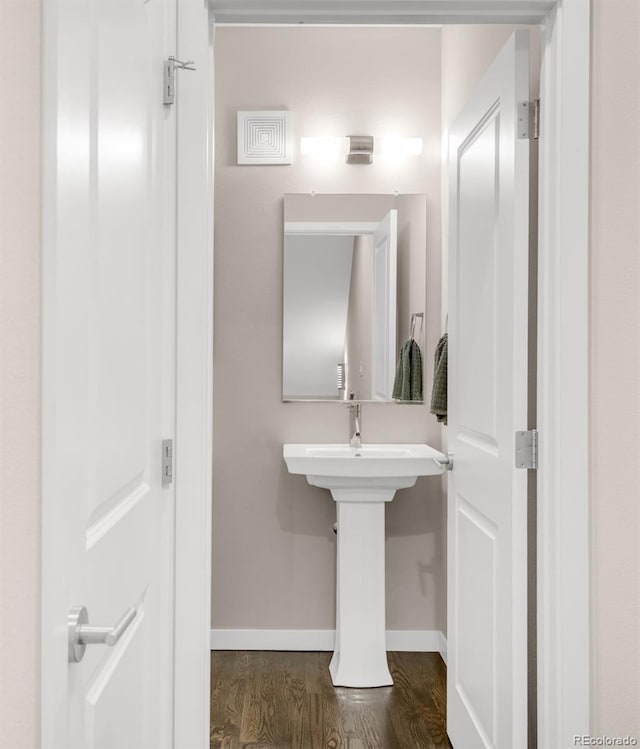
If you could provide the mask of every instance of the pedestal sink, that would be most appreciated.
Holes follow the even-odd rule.
[[[446,469],[448,460],[444,454],[424,444],[390,444],[367,445],[357,448],[339,444],[284,444],[283,457],[290,473],[305,475],[310,484],[330,490],[337,505],[338,534],[337,539],[336,641],[330,670],[334,686],[373,687],[392,685],[393,681],[387,664],[385,636],[385,544],[384,504],[392,500],[396,491],[414,485],[418,476],[442,474]]]

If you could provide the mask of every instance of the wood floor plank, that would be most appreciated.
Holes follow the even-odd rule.
[[[217,668],[212,669],[211,679],[212,689],[212,702],[210,732],[210,746],[219,749],[240,749],[239,727],[243,708],[245,682],[242,678],[238,678],[237,664],[238,660],[235,654],[220,652],[216,661]]]
[[[449,746],[445,728],[446,710],[446,701],[435,700],[435,695],[446,694],[446,671],[435,669],[435,660],[442,662],[439,654],[425,653],[391,653],[389,659],[391,672],[394,679],[394,691],[395,703],[390,712],[390,718],[394,725],[400,746],[417,746],[431,749]]]
[[[262,746],[271,747],[275,746],[275,737],[276,721],[279,717],[276,709],[273,679],[273,673],[269,667],[267,654],[260,652],[255,653],[255,667],[253,671],[247,678],[247,687],[245,691],[240,727],[240,739],[242,747],[248,746],[257,748]]]
[[[211,749],[451,749],[446,734],[446,668],[439,655],[434,653],[389,653],[389,663],[395,686],[369,689],[334,688],[331,682],[328,668],[331,654],[309,652],[216,651],[212,653]]]
[[[285,659],[285,668],[283,674],[283,693],[285,705],[288,709],[287,731],[291,738],[291,746],[302,749],[310,743],[309,717],[308,708],[310,695],[306,688],[304,671],[297,666],[297,659],[289,657]],[[286,735],[282,738],[287,740]]]

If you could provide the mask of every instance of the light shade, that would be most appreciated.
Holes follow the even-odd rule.
[[[348,149],[348,139],[345,137],[301,137],[300,142],[300,153],[303,155],[309,155],[324,161],[335,161],[344,156]]]
[[[380,154],[388,159],[395,160],[399,160],[414,155],[420,155],[423,150],[423,139],[415,137],[385,137],[381,139]]]

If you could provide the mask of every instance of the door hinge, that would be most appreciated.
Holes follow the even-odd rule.
[[[525,469],[536,470],[538,467],[538,431],[534,429],[526,431],[517,431],[515,434],[515,467],[519,469]]]
[[[162,441],[162,486],[169,486],[173,481],[173,439],[166,439]]]
[[[530,102],[518,102],[518,116],[517,131],[519,139],[524,139],[535,140],[539,139],[540,129],[540,98]]]
[[[175,73],[176,69],[185,70],[195,70],[194,61],[181,61],[172,56],[163,62],[163,104],[168,105],[174,104],[175,100]]]

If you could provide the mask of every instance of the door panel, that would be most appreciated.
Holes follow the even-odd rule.
[[[56,201],[51,213],[55,230],[46,240],[45,308],[50,346],[45,352],[45,454],[49,455],[44,487],[45,569],[43,616],[43,746],[58,749],[156,749],[172,746],[173,655],[174,491],[161,482],[161,441],[174,435],[175,403],[175,114],[162,104],[162,60],[175,52],[176,0],[78,0],[72,3],[52,2],[47,10],[55,41],[55,112],[50,124],[55,130],[57,163],[51,175],[56,185]],[[89,644],[80,663],[67,663],[65,618],[72,606],[86,606],[90,626],[110,627],[131,607],[137,614],[116,645]]]
[[[478,723],[484,726],[489,735],[493,734],[494,726],[493,706],[496,702],[496,677],[495,668],[496,646],[494,635],[496,628],[496,579],[489,571],[495,570],[497,529],[490,519],[483,515],[469,502],[458,494],[457,532],[459,545],[458,562],[458,593],[457,606],[459,623],[457,636],[458,692],[467,710],[476,714]]]
[[[473,372],[473,376],[460,378],[457,392],[459,427],[478,439],[486,441],[487,445],[495,447],[496,428],[495,357],[495,252],[498,191],[496,168],[499,131],[499,114],[492,111],[459,149],[459,216],[463,219],[459,224],[458,304],[463,308],[458,316],[458,352],[461,372]]]
[[[528,351],[529,142],[517,139],[517,103],[529,99],[528,31],[515,33],[477,86],[450,132],[449,329],[449,447],[454,457],[454,470],[449,473],[448,542],[448,663],[447,730],[455,749],[497,748],[527,747],[527,564],[527,473],[514,466],[514,431],[527,429]]]

